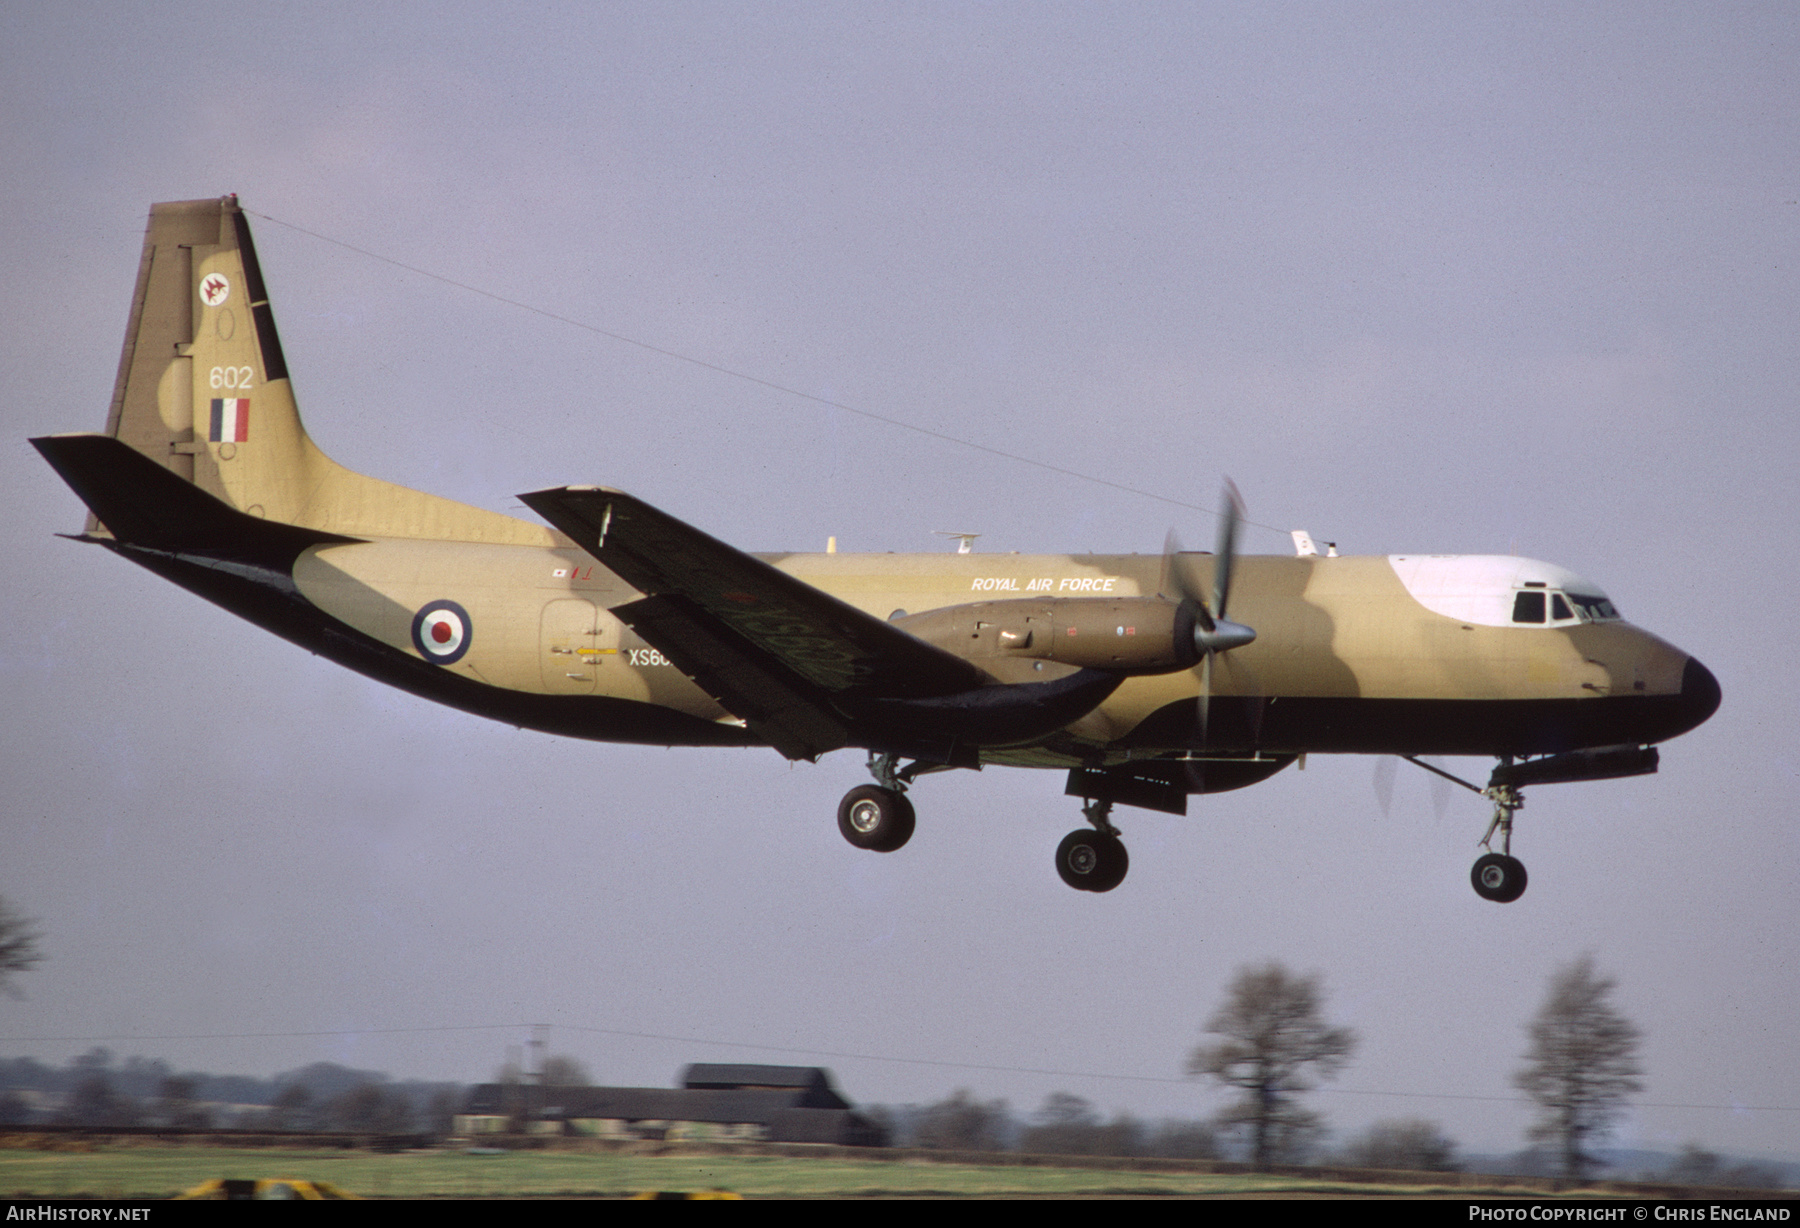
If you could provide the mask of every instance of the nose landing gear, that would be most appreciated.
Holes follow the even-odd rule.
[[[1471,882],[1476,892],[1484,899],[1500,903],[1509,903],[1518,899],[1525,892],[1528,880],[1524,864],[1510,855],[1510,840],[1514,813],[1523,806],[1524,800],[1519,790],[1511,784],[1492,785],[1482,793],[1495,803],[1494,815],[1481,842],[1490,851],[1478,859],[1471,870]],[[1502,852],[1492,852],[1491,842],[1497,830],[1501,836]]]
[[[1510,903],[1520,898],[1526,890],[1528,878],[1524,864],[1509,854],[1514,814],[1525,804],[1522,792],[1514,780],[1513,756],[1501,756],[1487,788],[1483,789],[1414,756],[1400,757],[1494,802],[1493,818],[1480,843],[1489,851],[1477,860],[1471,870],[1471,884],[1480,898],[1499,903]],[[1497,831],[1501,836],[1502,851],[1492,852],[1492,840]]]

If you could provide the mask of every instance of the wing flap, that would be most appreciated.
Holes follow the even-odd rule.
[[[680,596],[689,605],[689,619],[731,633],[714,644],[747,665],[758,656],[765,671],[789,674],[821,697],[905,699],[939,697],[968,691],[993,682],[978,668],[706,534],[624,492],[600,487],[563,487],[521,495],[523,501],[632,586],[651,597]],[[639,630],[649,642],[668,653],[652,631]]]
[[[755,733],[789,759],[813,759],[848,742],[848,729],[818,690],[755,651],[680,596],[654,596],[620,606],[611,611]]]

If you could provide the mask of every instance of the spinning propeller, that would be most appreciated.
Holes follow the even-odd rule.
[[[1254,642],[1257,634],[1253,628],[1226,619],[1235,559],[1238,529],[1243,516],[1243,502],[1234,484],[1227,478],[1223,494],[1224,508],[1221,517],[1213,573],[1212,600],[1209,604],[1192,569],[1191,560],[1183,557],[1178,537],[1172,529],[1166,538],[1164,562],[1165,589],[1170,589],[1194,615],[1193,642],[1200,656],[1201,684],[1197,714],[1202,746],[1206,745],[1214,659],[1219,655]]]

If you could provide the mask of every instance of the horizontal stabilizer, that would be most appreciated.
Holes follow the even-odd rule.
[[[235,509],[115,437],[96,434],[69,434],[35,438],[30,441],[94,513],[101,525],[122,545],[241,561],[286,569],[304,549],[317,544],[354,542],[358,539],[263,519]]]

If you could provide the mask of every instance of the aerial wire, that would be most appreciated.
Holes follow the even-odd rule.
[[[1080,1079],[1195,1086],[1194,1077],[1149,1076],[913,1058],[734,1041],[567,1024],[555,1024],[562,1030],[598,1035],[740,1049],[817,1058],[883,1062],[905,1065]],[[522,1031],[547,1026],[540,1023],[497,1023],[493,1024],[203,1034],[0,1037],[0,1044],[37,1043],[82,1043],[205,1040],[271,1039],[414,1034],[505,1030]],[[1412,1099],[1531,1104],[1530,1099],[1520,1096],[1397,1091],[1320,1085],[1308,1090],[1329,1094]],[[1633,1107],[1744,1112],[1798,1112],[1799,1106],[1654,1102],[1632,1099]]]
[[[676,351],[442,275],[313,230],[240,206],[241,211],[276,225],[442,284],[670,359],[893,427],[1032,467],[1184,509],[1219,516],[1219,509],[1199,505],[1005,450],[787,386],[741,370]],[[1286,536],[1287,530],[1244,519],[1240,522]]]
[[[246,213],[273,224],[398,269],[644,351],[898,429],[1038,469],[1172,506],[1212,515],[1223,514],[1218,510],[1002,449],[792,387],[738,369],[658,345],[437,273],[264,213],[243,208]],[[1032,1068],[796,1048],[558,1024],[573,1031],[632,1038],[710,1044],[777,1053],[1044,1076],[1174,1084],[1192,1082],[1188,1079]],[[65,1042],[209,1040],[496,1030],[528,1025],[495,1024],[463,1026],[125,1037],[0,1038],[5,1042],[58,1041]],[[1526,1102],[1518,1097],[1384,1091],[1320,1086],[1313,1090],[1343,1094],[1448,1100]],[[1766,1106],[1656,1103],[1633,1101],[1639,1107],[1749,1111],[1800,1111],[1800,1106]],[[1242,518],[1241,523],[1285,535],[1287,530]]]

